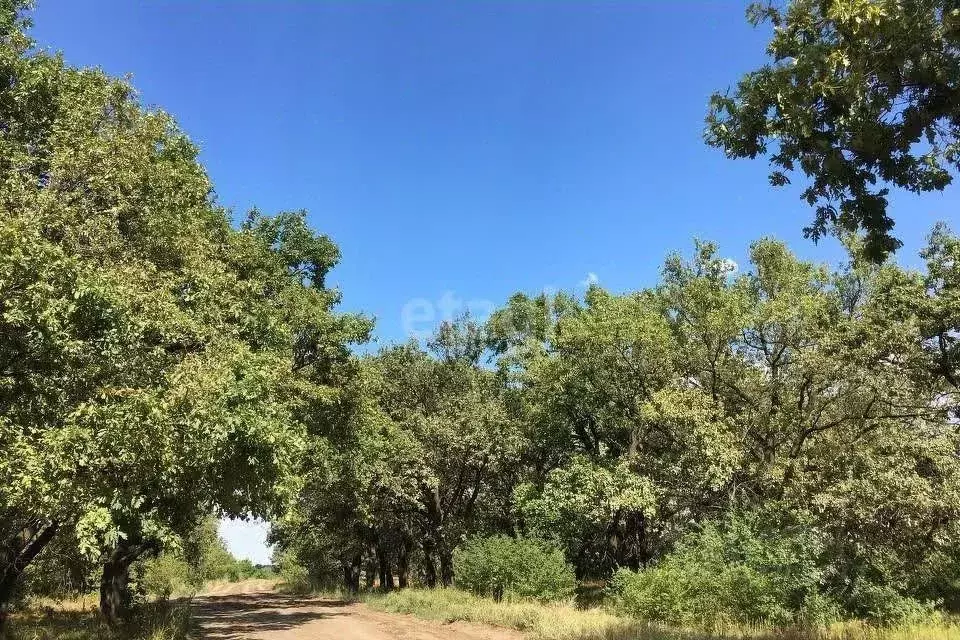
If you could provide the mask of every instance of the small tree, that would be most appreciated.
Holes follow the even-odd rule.
[[[483,596],[490,596],[500,602],[506,594],[522,598],[529,598],[544,601],[563,599],[572,595],[575,587],[574,570],[566,563],[561,551],[538,540],[501,536],[475,538],[454,552],[454,576],[456,585]]]

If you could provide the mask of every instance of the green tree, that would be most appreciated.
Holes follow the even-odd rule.
[[[482,596],[492,596],[497,602],[507,596],[544,601],[558,600],[573,596],[575,581],[572,569],[566,562],[562,552],[538,540],[511,537],[500,535],[483,538],[472,538],[454,552],[455,581],[457,586],[471,591]]]
[[[375,401],[376,376],[368,366],[357,366],[348,396],[339,408],[342,418],[330,422],[331,428],[318,430],[311,441],[303,461],[298,497],[286,514],[274,525],[271,536],[288,565],[292,560],[305,569],[310,585],[328,587],[340,581],[348,591],[359,591],[364,558],[373,559],[376,567],[367,567],[368,580],[379,572],[382,586],[393,584],[391,556],[395,556],[401,586],[406,586],[408,552],[413,543],[409,533],[410,515],[415,508],[413,472],[420,453],[417,445],[380,411]]]
[[[324,276],[339,258],[335,245],[307,227],[303,212],[266,217],[254,212],[238,230],[215,200],[195,148],[167,114],[141,108],[131,87],[98,71],[69,67],[60,57],[34,49],[14,6],[4,5],[0,42],[0,116],[5,126],[0,142],[0,208],[0,575],[0,607],[4,612],[19,576],[62,526],[72,530],[85,554],[103,559],[102,608],[110,620],[117,620],[129,598],[126,586],[132,561],[183,535],[212,510],[225,516],[270,515],[284,504],[307,430],[301,419],[308,407],[327,402],[338,393],[337,363],[349,359],[348,343],[364,339],[370,325],[364,318],[334,314],[339,293],[325,287]]]
[[[751,263],[744,270],[718,256],[714,244],[698,243],[692,258],[670,257],[656,289],[619,295],[591,289],[584,300],[515,297],[489,323],[511,411],[527,437],[515,499],[516,527],[561,544],[581,575],[607,576],[618,567],[643,568],[662,563],[680,541],[720,514],[765,514],[759,520],[809,528],[817,542],[815,591],[849,615],[890,618],[916,609],[918,598],[955,598],[943,567],[954,566],[960,474],[956,421],[957,241],[945,228],[937,227],[925,252],[925,272],[862,260],[863,245],[853,242],[853,264],[835,271],[796,258],[780,243],[764,239],[751,246]],[[770,596],[791,603],[789,615],[800,615],[798,599],[780,593]]]
[[[924,286],[929,277],[888,264],[878,267],[862,264],[837,272],[797,260],[782,244],[766,240],[755,243],[751,252],[753,269],[735,278],[724,272],[712,246],[702,245],[691,263],[672,258],[667,265],[662,293],[686,357],[686,377],[717,401],[740,436],[739,462],[725,487],[726,500],[716,505],[728,511],[769,509],[808,522],[826,542],[824,589],[851,613],[868,615],[883,592],[888,602],[916,593],[910,585],[919,572],[915,558],[949,553],[958,532],[955,512],[960,468],[954,454],[960,441],[951,421],[956,392],[931,365],[942,353],[924,330],[925,307],[937,303],[937,289]],[[934,235],[933,247],[949,244],[941,231]],[[930,264],[929,274],[937,273],[936,263]]]
[[[307,457],[299,499],[274,534],[283,549],[296,555],[313,580],[326,581],[332,573],[340,573],[347,589],[360,589],[360,576],[365,564],[368,586],[378,573],[381,586],[391,588],[395,569],[401,586],[406,586],[414,556],[426,585],[449,584],[453,579],[452,556],[455,547],[467,536],[508,523],[517,452],[523,446],[504,407],[502,385],[494,372],[479,366],[486,342],[481,327],[465,322],[442,326],[428,353],[415,343],[393,347],[359,360],[348,401],[341,403],[337,420],[315,413],[316,422],[336,426],[332,429],[318,429]]]
[[[842,234],[864,231],[866,255],[878,262],[902,244],[892,234],[894,222],[887,210],[890,185],[916,192],[940,191],[953,181],[950,170],[960,166],[958,139],[960,120],[960,8],[945,0],[791,0],[782,8],[770,3],[752,4],[747,15],[752,24],[771,23],[774,34],[766,50],[771,62],[744,76],[733,93],[713,95],[705,139],[734,159],[768,154],[773,168],[769,181],[776,187],[790,183],[788,174],[799,170],[810,180],[802,196],[817,211],[813,222],[804,232],[815,240],[832,230]]]
[[[416,506],[413,528],[420,541],[425,583],[430,586],[437,584],[449,585],[453,578],[452,554],[455,547],[469,535],[491,526],[501,526],[509,516],[509,498],[515,478],[515,466],[524,442],[505,406],[501,383],[493,372],[480,366],[486,341],[483,331],[469,320],[443,324],[430,345],[433,356],[412,345],[382,352],[376,363],[382,383],[377,397],[381,408],[417,446],[419,455],[411,471],[416,489],[412,496]]]
[[[687,388],[678,368],[683,358],[660,297],[654,290],[617,296],[593,286],[582,303],[562,294],[552,301],[517,296],[490,320],[493,343],[500,353],[500,369],[517,395],[513,404],[526,431],[529,473],[516,492],[516,504],[526,529],[562,544],[581,577],[607,574],[618,566],[641,567],[659,554],[672,533],[670,521],[674,516],[695,517],[723,486],[734,465],[737,448],[721,409],[696,389]]]

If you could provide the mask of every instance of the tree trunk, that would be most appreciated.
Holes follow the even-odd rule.
[[[131,602],[131,595],[129,587],[129,564],[124,563],[116,548],[110,558],[104,563],[103,568],[100,587],[100,609],[109,626],[115,627],[128,615]]]
[[[115,627],[128,618],[131,612],[132,596],[129,585],[129,571],[133,562],[146,553],[159,549],[159,542],[151,540],[137,543],[133,543],[129,540],[120,540],[103,565],[100,587],[100,609],[109,626]]]
[[[436,567],[434,559],[434,549],[432,544],[425,541],[423,544],[424,583],[429,588],[435,588],[437,585],[437,578]]]
[[[401,541],[397,559],[397,564],[398,584],[399,588],[403,589],[408,587],[409,575],[409,542],[405,537]]]
[[[376,574],[377,570],[376,565],[376,559],[375,554],[369,555],[365,564],[364,578],[365,580],[365,586],[368,591],[373,589],[376,579]]]
[[[0,553],[0,633],[4,629],[9,613],[9,607],[14,595],[17,583],[24,570],[33,560],[51,541],[59,528],[59,523],[52,522],[44,524],[31,523],[16,534],[4,541]]]
[[[393,576],[391,570],[388,553],[382,546],[378,545],[376,549],[380,587],[382,591],[390,591],[393,587]]]
[[[344,578],[344,587],[349,593],[354,594],[359,593],[360,583],[360,577],[362,562],[362,557],[360,553],[357,553],[348,561],[342,563]]]
[[[440,565],[440,577],[442,586],[447,587],[451,586],[453,582],[453,571],[452,554],[449,550],[443,549],[439,551]]]

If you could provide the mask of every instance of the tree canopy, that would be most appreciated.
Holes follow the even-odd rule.
[[[811,626],[849,617],[891,622],[960,605],[960,241],[945,224],[932,229],[918,270],[900,266],[888,256],[897,245],[886,209],[888,184],[924,191],[946,187],[955,158],[954,27],[960,10],[942,2],[793,0],[786,8],[754,7],[752,17],[774,23],[773,63],[745,77],[733,97],[715,97],[708,137],[734,157],[772,153],[774,185],[796,166],[813,180],[804,197],[818,208],[812,235],[843,234],[850,259],[836,267],[801,259],[775,238],[759,238],[742,270],[709,241],[667,258],[656,283],[622,293],[592,285],[582,294],[515,294],[486,320],[466,317],[441,324],[431,339],[361,350],[373,327],[363,315],[337,312],[341,293],[326,282],[341,255],[331,239],[311,228],[303,210],[236,217],[219,205],[195,147],[169,114],[143,107],[129,84],[34,48],[20,3],[7,0],[0,10],[0,624],[20,585],[47,594],[88,587],[98,573],[102,611],[112,623],[131,612],[130,571],[166,596],[177,575],[194,582],[240,569],[216,535],[216,518],[266,517],[282,574],[305,587],[464,587],[483,595],[549,600],[571,597],[575,582],[606,582],[616,610],[689,627],[725,623]]]
[[[766,238],[752,245],[750,267],[739,274],[711,243],[697,243],[692,256],[667,259],[660,283],[648,289],[615,295],[594,285],[583,298],[516,295],[483,326],[462,322],[442,326],[431,353],[411,344],[363,358],[351,429],[315,445],[315,455],[338,466],[316,464],[293,510],[275,536],[281,548],[309,563],[324,557],[317,579],[350,576],[349,588],[358,589],[361,571],[391,588],[394,572],[430,585],[457,579],[450,552],[479,536],[528,536],[560,549],[582,579],[604,579],[621,570],[645,570],[662,565],[671,585],[700,579],[684,573],[698,562],[736,572],[762,572],[760,583],[783,608],[766,611],[777,624],[811,615],[892,616],[928,599],[955,599],[951,579],[960,533],[960,434],[956,427],[956,318],[943,311],[954,306],[957,239],[940,226],[930,236],[924,272],[854,260],[838,270],[797,259],[783,244]],[[801,589],[785,577],[801,565],[809,572]],[[623,580],[625,590],[658,589],[657,583]],[[756,555],[736,555],[741,544],[759,545]],[[310,532],[328,541],[322,546],[303,545]]]
[[[743,76],[732,93],[716,93],[712,98],[705,139],[734,159],[767,156],[773,168],[769,179],[772,186],[788,185],[792,173],[799,172],[809,179],[801,197],[816,209],[814,220],[804,231],[815,240],[830,232],[845,234],[864,232],[866,254],[878,262],[902,245],[893,233],[894,221],[888,206],[889,189],[893,186],[916,192],[940,191],[953,181],[953,172],[960,164],[958,141],[960,121],[960,9],[950,0],[791,0],[783,5],[755,2],[747,12],[751,24],[769,23],[774,31],[766,52],[771,62]]]
[[[330,402],[337,390],[336,365],[349,359],[348,343],[364,340],[370,324],[362,318],[333,313],[340,294],[325,287],[324,276],[340,256],[331,241],[308,228],[303,212],[268,217],[254,212],[236,229],[229,213],[215,203],[208,177],[197,160],[197,150],[168,114],[142,109],[131,86],[95,70],[71,68],[60,57],[35,50],[9,6],[0,40],[0,119],[4,124],[0,144],[0,467],[0,604],[7,601],[20,574],[60,527],[70,527],[88,554],[107,553],[103,596],[123,588],[131,561],[188,530],[213,511],[232,518],[275,513],[285,502],[307,431],[300,419],[306,405]]]

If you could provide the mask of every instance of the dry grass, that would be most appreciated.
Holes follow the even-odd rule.
[[[151,603],[139,608],[129,624],[115,631],[106,626],[96,609],[95,600],[91,608],[89,598],[79,598],[75,600],[60,602],[36,602],[24,611],[14,614],[8,627],[2,635],[5,640],[119,640],[193,640],[199,637],[195,631],[190,612],[189,605],[176,603]]]
[[[412,589],[379,596],[373,595],[366,598],[367,603],[377,609],[446,622],[465,621],[514,629],[527,632],[533,640],[704,640],[713,639],[736,640],[960,640],[960,626],[950,623],[931,624],[899,628],[884,628],[853,622],[835,625],[828,629],[812,631],[794,629],[774,630],[767,628],[728,628],[707,632],[700,630],[671,628],[652,623],[615,616],[600,608],[578,609],[569,603],[547,605],[531,602],[496,602],[453,589],[426,590]]]

